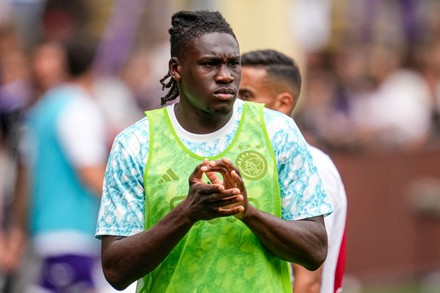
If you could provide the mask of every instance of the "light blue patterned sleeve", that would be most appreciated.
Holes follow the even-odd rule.
[[[97,224],[96,235],[99,238],[104,235],[121,236],[129,236],[140,232],[144,230],[144,188],[143,177],[148,149],[148,126],[147,119],[145,118],[126,129],[115,138],[108,160],[104,181],[103,191]]]
[[[307,146],[304,138],[293,119],[285,115],[270,110],[265,112],[265,118],[269,134],[277,162],[279,181],[282,200],[282,218],[286,220],[297,220],[322,215],[329,215],[332,211],[332,206],[329,198],[323,188],[322,182]]]

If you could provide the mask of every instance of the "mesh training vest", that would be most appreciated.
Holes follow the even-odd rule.
[[[197,222],[170,254],[156,269],[139,281],[138,292],[202,292],[206,293],[227,292],[261,292],[292,292],[288,263],[277,258],[264,247],[253,233],[240,221],[232,217]],[[146,203],[145,212],[145,229],[152,227],[186,197],[189,189],[188,178],[196,166],[205,159],[193,153],[183,145],[172,126],[166,108],[146,112],[150,126],[150,144],[149,155],[144,178]],[[226,150],[219,154],[208,159],[212,160],[227,157],[238,167],[245,182],[250,203],[261,210],[281,217],[281,201],[275,160],[264,122],[262,105],[246,102],[238,129],[232,142]]]

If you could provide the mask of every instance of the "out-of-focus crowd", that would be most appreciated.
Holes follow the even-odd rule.
[[[308,52],[306,59],[304,101],[296,119],[302,130],[314,143],[333,150],[354,151],[379,151],[412,150],[439,143],[440,134],[440,5],[434,1],[355,1],[352,6],[357,9],[346,15],[350,17],[334,21],[333,34],[325,45]],[[344,23],[342,30],[339,23]]]
[[[157,90],[150,87],[152,57],[144,53],[132,53],[133,48],[127,37],[130,30],[137,30],[131,27],[105,38],[91,30],[93,5],[87,1],[50,1],[22,1],[0,2],[0,228],[0,292],[40,292],[41,288],[33,285],[55,281],[46,288],[58,286],[68,292],[88,292],[89,279],[68,288],[69,279],[76,279],[73,268],[80,273],[89,270],[94,276],[96,292],[114,292],[103,279],[99,258],[99,242],[94,235],[106,157],[116,134],[143,116],[143,110],[160,106],[160,96],[153,101],[148,94],[160,95],[159,77],[154,78]],[[82,191],[61,193],[40,197],[38,189],[47,184],[55,190],[62,185],[57,183],[58,174],[72,187]],[[60,208],[76,196],[82,196],[77,203],[83,206],[70,211]],[[55,270],[50,267],[51,262],[55,263],[54,267],[71,263],[72,267],[68,270]],[[61,167],[52,174],[46,173],[55,166]],[[79,256],[73,261],[69,260],[70,256],[79,252]],[[64,108],[63,103],[70,103],[70,109]],[[76,266],[76,260],[83,260],[83,264]],[[51,151],[43,151],[43,147],[52,147]],[[115,20],[109,20],[109,26],[114,26]],[[51,142],[51,133],[58,136]],[[25,123],[31,119],[35,125]],[[73,177],[69,174],[73,171],[77,174]],[[85,238],[84,230],[90,231]],[[29,126],[36,126],[28,132]]]
[[[358,0],[341,2],[365,4],[352,6],[362,11],[346,11],[342,21],[334,15],[332,33],[329,42],[317,48],[307,50],[305,66],[302,70],[304,80],[299,110],[293,116],[309,142],[325,149],[347,151],[410,150],[438,144],[440,140],[440,5],[434,1],[404,0],[400,1]],[[114,136],[124,128],[141,117],[143,111],[160,106],[161,89],[159,79],[165,74],[169,53],[166,33],[155,35],[154,44],[146,49],[135,45],[142,18],[149,20],[150,31],[155,25],[154,20],[162,16],[154,12],[167,9],[161,1],[151,1],[146,13],[146,0],[114,1],[106,8],[110,13],[96,13],[96,6],[110,1],[48,0],[18,1],[0,1],[0,268],[0,290],[9,286],[21,264],[13,252],[20,249],[21,236],[8,230],[10,221],[16,221],[14,196],[21,182],[17,179],[22,123],[28,113],[48,91],[70,81],[69,66],[65,44],[72,39],[85,40],[90,36],[97,38],[96,55],[92,69],[93,79],[90,95],[100,107],[106,122],[106,149],[110,149]],[[102,29],[96,32],[91,24],[100,21],[100,15],[107,15]]]

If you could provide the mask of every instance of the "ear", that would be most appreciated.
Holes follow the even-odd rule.
[[[172,78],[176,80],[177,81],[181,79],[181,68],[179,59],[176,57],[172,57],[169,61],[169,72]]]
[[[290,116],[295,106],[295,100],[291,93],[287,92],[283,92],[279,94],[278,94],[276,98],[276,104],[278,111]]]

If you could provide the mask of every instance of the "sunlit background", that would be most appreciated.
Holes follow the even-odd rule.
[[[36,78],[31,65],[35,57],[35,49],[43,38],[65,40],[72,36],[93,35],[100,43],[94,71],[102,77],[101,98],[114,124],[114,134],[138,119],[145,110],[159,107],[163,93],[159,81],[167,72],[169,55],[168,32],[171,16],[175,11],[200,9],[219,10],[234,29],[242,52],[257,49],[277,49],[294,58],[300,66],[304,81],[299,106],[293,116],[308,140],[328,152],[338,166],[348,194],[347,255],[343,292],[351,293],[376,292],[440,292],[440,5],[440,1],[431,0],[155,0],[0,0],[0,113],[2,117],[2,149],[0,173],[0,214],[3,226],[7,225],[7,209],[13,193],[14,159],[7,151],[17,137],[14,124],[6,123],[18,112],[25,111],[38,97],[33,84]],[[27,269],[15,276],[20,284],[26,283]],[[28,270],[32,262],[23,260]]]

